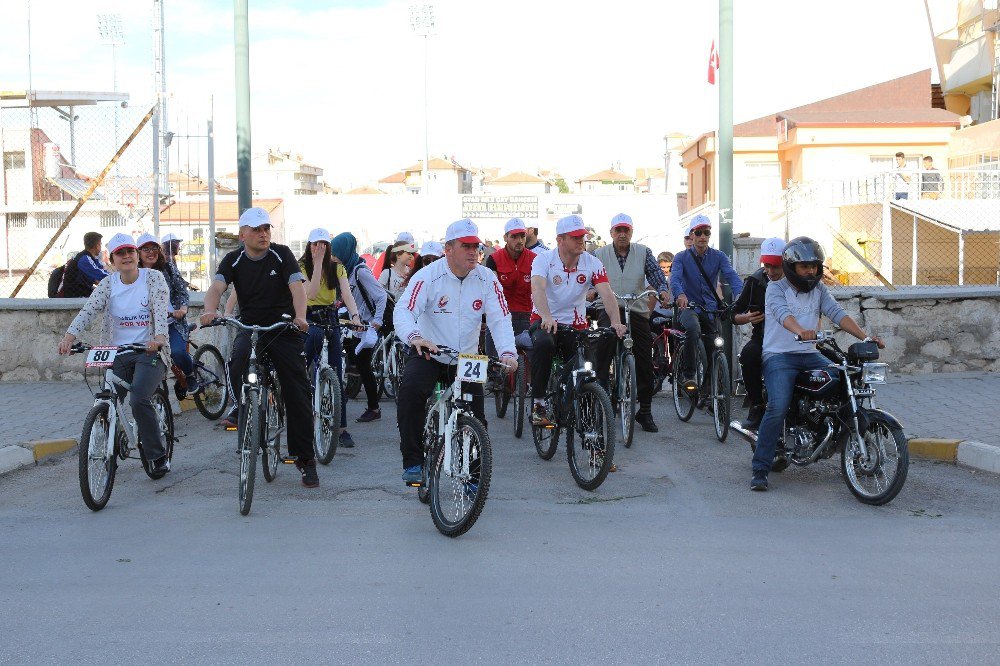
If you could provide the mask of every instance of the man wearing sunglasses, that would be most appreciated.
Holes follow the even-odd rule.
[[[483,265],[496,273],[511,312],[513,329],[515,336],[528,329],[532,306],[531,291],[531,269],[536,253],[526,248],[527,227],[521,218],[513,218],[506,223],[503,236],[505,245],[486,258]],[[488,352],[492,355],[496,355],[491,336],[487,335]]]
[[[679,320],[686,333],[683,355],[684,375],[681,379],[681,387],[690,392],[698,389],[692,370],[695,366],[697,342],[703,334],[714,330],[714,320],[710,313],[722,308],[723,304],[715,290],[721,276],[729,284],[735,298],[742,292],[743,282],[733,268],[727,254],[708,246],[712,231],[710,218],[700,213],[690,221],[688,232],[693,242],[690,249],[675,256],[671,269],[670,289],[680,312]],[[698,310],[689,309],[691,305],[700,306]]]

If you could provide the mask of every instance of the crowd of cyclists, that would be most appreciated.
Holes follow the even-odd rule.
[[[403,482],[421,481],[423,422],[428,399],[437,381],[455,378],[455,358],[439,353],[441,346],[465,354],[489,354],[508,372],[517,371],[519,347],[530,358],[530,423],[538,428],[550,424],[551,410],[545,399],[554,355],[568,362],[576,351],[571,330],[588,328],[593,320],[621,338],[626,334],[624,311],[616,296],[652,290],[657,295],[630,306],[630,333],[634,346],[638,410],[634,421],[646,432],[658,432],[652,405],[654,390],[651,314],[667,314],[684,335],[682,375],[675,379],[674,391],[697,392],[700,388],[693,372],[697,341],[724,320],[754,328],[739,357],[750,406],[746,427],[759,431],[750,488],[764,491],[797,371],[825,365],[813,344],[821,314],[861,340],[867,334],[838,306],[822,282],[824,255],[821,246],[810,238],[766,239],[761,246],[760,269],[743,281],[724,253],[711,247],[712,221],[703,214],[690,220],[683,251],[658,253],[633,240],[633,219],[623,212],[610,219],[610,244],[587,251],[590,232],[578,214],[558,219],[553,248],[538,238],[538,229],[515,217],[504,226],[503,240],[485,259],[477,225],[467,218],[448,225],[442,242],[428,241],[418,248],[411,233],[401,232],[373,270],[359,253],[357,238],[348,231],[335,236],[320,227],[311,231],[303,255],[297,259],[288,246],[272,242],[272,221],[262,208],[249,208],[239,218],[241,247],[223,256],[205,298],[201,326],[236,312],[245,325],[269,326],[287,319],[293,326],[262,334],[257,345],[277,370],[287,422],[287,448],[308,488],[319,486],[313,440],[311,387],[307,369],[320,354],[326,336],[329,364],[345,377],[344,355],[360,377],[368,403],[356,422],[365,423],[381,419],[378,382],[372,367],[372,352],[381,336],[395,334],[408,350],[396,400]],[[169,462],[150,398],[172,364],[186,374],[189,393],[199,389],[187,348],[189,288],[176,266],[179,238],[117,233],[107,243],[111,271],[80,262],[93,291],[58,346],[65,355],[92,321],[101,320],[101,344],[144,344],[146,351],[116,355],[112,371],[131,384],[129,400],[155,479],[169,473]],[[250,354],[250,335],[244,330],[233,339],[229,367],[230,387],[241,387]],[[591,350],[599,380],[606,384],[616,343],[612,334]],[[483,383],[470,383],[462,389],[471,395],[473,414],[486,425]],[[341,401],[339,446],[353,447],[345,401]],[[339,307],[346,307],[353,335],[341,335]],[[99,255],[101,237],[86,239],[88,257]],[[222,424],[238,428],[238,403]],[[736,303],[726,304],[720,286],[727,283]]]

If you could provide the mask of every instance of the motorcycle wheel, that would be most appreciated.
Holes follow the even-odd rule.
[[[904,485],[908,470],[908,446],[904,433],[886,416],[878,412],[869,412],[869,427],[863,435],[868,455],[862,455],[860,443],[848,434],[841,453],[841,469],[846,484],[856,498],[863,503],[871,505],[883,505],[895,498]]]

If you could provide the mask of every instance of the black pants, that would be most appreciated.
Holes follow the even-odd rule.
[[[309,382],[306,371],[303,336],[295,331],[261,333],[258,343],[258,359],[263,352],[270,358],[278,374],[285,409],[287,428],[287,445],[289,455],[297,457],[303,463],[313,458],[312,412]],[[250,348],[250,332],[240,331],[234,340],[230,365],[230,381],[238,401],[249,360]]]
[[[142,450],[148,461],[155,462],[166,455],[165,443],[162,439],[156,412],[152,404],[151,397],[165,376],[166,368],[159,354],[149,354],[141,352],[116,355],[112,366],[113,374],[131,384],[128,397],[131,409],[136,422]],[[119,394],[125,389],[115,387]]]
[[[631,331],[636,370],[637,395],[640,411],[649,411],[653,394],[652,385],[653,372],[652,351],[652,336],[649,319],[633,312],[631,318]],[[598,343],[597,356],[598,362],[597,367],[599,379],[604,387],[608,386],[610,368],[613,356],[619,343],[619,339],[605,336]],[[601,310],[598,319],[599,325],[603,327],[610,326],[610,319],[605,311]],[[620,306],[620,322],[625,322],[624,308]]]
[[[702,312],[683,308],[680,312],[680,323],[686,334],[685,344],[682,352],[683,358],[683,365],[687,372],[693,373],[696,366],[697,341],[705,334],[717,332],[713,317]],[[706,348],[706,363],[710,366],[712,349]],[[709,371],[709,367],[705,367],[707,377]]]
[[[762,341],[752,337],[745,345],[741,351],[739,358],[744,383],[751,406],[764,406],[763,391],[762,366]]]
[[[515,337],[529,328],[530,313],[524,312],[511,312],[512,322],[512,326]],[[485,347],[487,355],[495,358],[498,354],[490,332],[487,327],[486,334],[486,338]]]
[[[346,338],[344,345],[347,351],[349,361],[353,363],[359,375],[366,394],[368,410],[379,410],[377,381],[372,368],[372,359],[374,347],[366,349],[356,353],[356,348],[360,342],[360,338],[354,337]]]
[[[530,349],[532,398],[540,399],[545,397],[551,371],[552,362],[557,348],[564,363],[570,362],[576,351],[576,342],[574,334],[564,331],[558,331],[555,336],[541,329],[540,324],[532,324],[532,349]]]
[[[398,426],[400,434],[400,447],[404,469],[423,464],[423,447],[422,438],[428,400],[433,392],[436,383],[440,380],[453,382],[457,366],[446,365],[435,360],[429,360],[415,353],[411,350],[407,357],[398,395],[397,408]],[[482,384],[474,384],[462,383],[462,391],[473,395],[472,413],[486,426],[483,390]]]

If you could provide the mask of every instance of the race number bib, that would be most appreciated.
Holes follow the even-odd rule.
[[[458,375],[461,381],[481,384],[487,382],[487,375],[489,360],[488,356],[460,354],[458,361]]]
[[[88,352],[85,363],[85,367],[92,368],[106,368],[112,366],[117,352],[116,347],[93,347]]]

